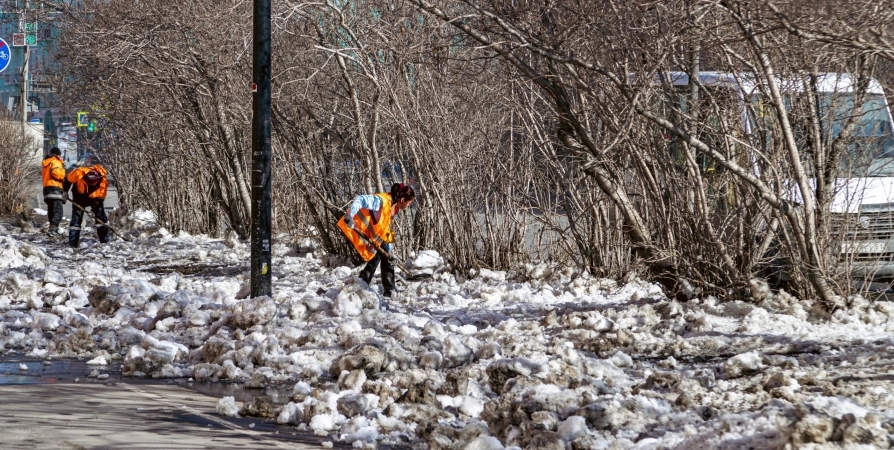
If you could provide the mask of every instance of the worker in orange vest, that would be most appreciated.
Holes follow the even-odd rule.
[[[389,193],[378,193],[374,195],[360,195],[355,198],[346,214],[338,223],[339,227],[352,244],[359,254],[367,263],[360,273],[360,278],[369,284],[380,262],[382,266],[381,278],[385,297],[391,297],[395,284],[394,265],[386,258],[381,256],[374,247],[369,245],[361,239],[360,234],[389,253],[394,242],[394,234],[390,227],[392,219],[398,212],[410,206],[415,198],[415,193],[412,187],[401,183],[393,185]]]
[[[61,152],[59,148],[53,147],[50,151],[48,156],[42,161],[42,176],[44,200],[47,206],[47,214],[49,221],[49,225],[47,233],[50,237],[54,237],[62,236],[58,229],[63,216],[63,185],[66,174],[63,161],[61,157]]]
[[[65,180],[63,191],[64,198],[68,200],[68,192],[70,188],[72,192],[71,201],[85,209],[90,208],[94,216],[98,221],[107,222],[107,218],[104,207],[104,202],[107,192],[108,184],[105,168],[98,164],[92,166],[80,167],[69,173]],[[78,247],[84,210],[75,206],[72,210],[72,216],[69,231],[69,244],[73,249]],[[101,223],[96,223],[98,237],[101,243],[109,242],[107,227]]]

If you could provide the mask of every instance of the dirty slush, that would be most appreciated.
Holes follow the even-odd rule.
[[[291,395],[279,404],[259,399],[242,404],[227,396],[217,404],[220,415],[254,415],[361,448],[505,449],[803,448],[890,448],[894,423],[894,304],[853,299],[849,308],[826,317],[809,301],[774,292],[758,281],[753,282],[754,300],[721,302],[711,296],[682,303],[666,298],[657,286],[634,278],[624,283],[592,277],[576,269],[548,264],[528,265],[514,272],[479,270],[457,275],[435,251],[420,251],[406,262],[410,270],[433,275],[428,281],[405,281],[402,292],[385,305],[377,279],[369,287],[356,277],[360,269],[342,265],[307,242],[299,250],[275,245],[274,297],[247,298],[249,247],[237,240],[175,234],[153,225],[151,215],[138,211],[122,228],[131,240],[100,245],[89,238],[75,251],[40,234],[0,224],[0,349],[35,360],[79,357],[98,367],[116,366],[124,377],[191,378],[197,382],[238,383],[246,387],[285,386]]]

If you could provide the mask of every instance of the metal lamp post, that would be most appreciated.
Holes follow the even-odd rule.
[[[251,297],[272,295],[271,240],[271,171],[270,167],[271,151],[271,21],[270,0],[254,0],[253,27],[253,79],[252,90],[253,94],[252,149],[252,200],[251,223]]]

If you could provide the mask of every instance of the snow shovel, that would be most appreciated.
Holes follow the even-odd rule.
[[[72,204],[72,205],[76,207],[85,213],[95,221],[111,230],[114,234],[123,240],[129,243],[129,239],[118,233],[115,229],[105,222],[97,218],[96,218],[94,214],[86,210],[85,208],[73,201],[69,200]]]
[[[375,248],[377,252],[398,268],[404,273],[404,279],[407,281],[417,281],[431,278],[431,274],[417,274],[413,275],[399,260],[394,257],[387,251],[375,243],[366,238],[367,237],[358,231],[357,233],[365,243]]]

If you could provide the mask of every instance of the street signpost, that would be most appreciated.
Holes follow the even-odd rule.
[[[84,128],[89,126],[91,119],[90,112],[80,111],[77,114],[77,128]]]
[[[11,61],[11,49],[4,39],[0,39],[0,72],[6,69],[9,65]]]
[[[253,116],[252,125],[252,200],[251,223],[251,279],[250,284],[252,297],[272,295],[272,252],[271,231],[272,223],[271,170],[270,165],[272,144],[271,135],[271,0],[254,0],[253,17],[253,46],[252,103]]]
[[[16,47],[27,46],[36,46],[38,41],[38,22],[25,22],[22,31],[12,34],[12,46]]]

